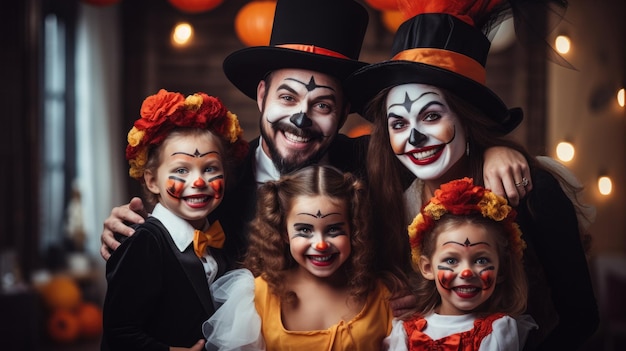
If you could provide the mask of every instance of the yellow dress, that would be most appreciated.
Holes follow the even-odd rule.
[[[362,310],[350,321],[342,321],[325,330],[305,331],[295,331],[285,330],[282,324],[280,302],[279,298],[270,292],[267,283],[259,276],[255,280],[255,303],[256,309],[261,318],[261,328],[267,351],[278,350],[282,351],[291,350],[309,350],[346,351],[350,350],[367,351],[381,351],[382,340],[391,332],[392,324],[392,313],[388,303],[389,293],[385,286],[380,281],[374,291],[370,293]]]

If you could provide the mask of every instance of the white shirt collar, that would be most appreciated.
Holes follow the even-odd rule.
[[[270,181],[278,180],[280,177],[280,172],[276,168],[274,164],[268,155],[264,151],[262,147],[263,141],[262,137],[259,137],[259,144],[255,151],[256,170],[255,177],[257,184],[261,184]]]
[[[166,228],[180,252],[183,252],[193,241],[194,232],[195,228],[185,220],[177,216],[168,209],[160,204],[157,204],[154,209],[151,215],[159,220]],[[208,228],[208,221],[207,221],[203,229]]]

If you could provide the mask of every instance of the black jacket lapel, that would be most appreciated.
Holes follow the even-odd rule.
[[[193,251],[193,244],[190,245],[181,253],[169,235],[168,236],[168,241],[183,270],[187,276],[200,300],[205,310],[209,316],[213,314],[215,310],[213,304],[205,271],[201,263]]]

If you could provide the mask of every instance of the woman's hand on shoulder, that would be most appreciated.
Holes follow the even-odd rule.
[[[502,146],[488,148],[484,155],[483,174],[485,187],[492,190],[495,194],[507,197],[510,205],[517,206],[522,198],[532,190],[532,182],[528,163],[523,154],[513,149]]]

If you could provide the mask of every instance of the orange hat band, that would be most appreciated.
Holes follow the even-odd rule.
[[[484,85],[486,84],[486,70],[480,63],[469,57],[452,51],[433,48],[415,48],[402,51],[393,57],[392,60],[404,60],[427,64],[454,72]]]
[[[296,44],[282,44],[280,45],[276,45],[276,47],[291,49],[306,52],[327,56],[346,59],[351,59],[344,55],[334,51],[318,47],[312,45]]]

